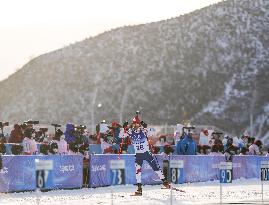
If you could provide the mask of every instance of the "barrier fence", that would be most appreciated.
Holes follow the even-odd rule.
[[[25,190],[35,190],[36,186],[35,163],[35,159],[49,160],[53,160],[53,165],[54,187],[48,187],[52,189],[73,188],[78,188],[82,186],[82,171],[83,167],[82,160],[83,160],[82,156],[76,155],[61,155],[39,156],[29,156],[22,155],[18,156],[2,156],[3,164],[3,169],[0,170],[0,192],[24,191]]]
[[[8,156],[2,156],[3,162],[3,168],[0,172],[0,192],[25,191],[35,189],[35,159],[49,160],[53,160],[54,166],[53,172],[54,180],[54,185],[50,189],[77,188],[82,187],[83,171],[83,157],[78,155],[61,155],[39,156],[27,156],[23,155],[19,156]],[[225,161],[225,156],[219,156],[197,155],[193,156],[173,155],[169,157],[165,157],[164,155],[156,155],[161,169],[163,169],[163,162],[168,160],[183,160],[184,166],[183,182],[198,182],[215,180],[219,180],[219,173],[218,164]],[[96,187],[111,185],[109,164],[110,160],[117,160],[118,155],[107,155],[97,154],[90,156],[89,171],[89,187]],[[261,161],[269,161],[269,157],[251,156],[233,156],[233,179],[246,178],[260,178],[260,165]],[[135,173],[135,157],[131,154],[121,154],[121,159],[125,161],[125,168],[126,184],[136,184]],[[160,184],[161,182],[156,174],[145,161],[142,168],[142,184]]]

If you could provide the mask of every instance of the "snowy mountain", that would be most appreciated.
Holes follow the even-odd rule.
[[[232,133],[239,134],[250,126],[250,116],[253,116],[254,134],[260,137],[269,137],[268,125],[269,121],[269,96],[267,90],[269,86],[269,0],[229,0],[198,10],[189,14],[158,22],[135,26],[122,27],[82,41],[56,51],[42,55],[34,59],[13,75],[0,83],[0,120],[20,121],[31,118],[45,122],[56,122],[65,123],[70,121],[76,123],[89,125],[103,119],[120,121],[129,120],[137,109],[142,109],[143,119],[151,124],[175,124],[185,119],[191,119],[197,124],[209,124],[217,126]]]

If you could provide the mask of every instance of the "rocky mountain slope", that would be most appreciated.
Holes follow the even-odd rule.
[[[190,119],[197,124],[212,124],[232,133],[239,134],[250,127],[250,118],[253,118],[254,135],[261,137],[269,137],[268,127],[269,121],[269,97],[268,93],[269,83],[269,0],[228,0],[182,16],[158,22],[135,26],[122,27],[84,40],[53,52],[42,55],[32,60],[21,69],[6,80],[0,82],[0,119],[17,122],[30,118],[46,122],[57,122],[62,123],[71,122],[90,125],[104,119],[121,121],[130,120],[137,108],[142,110],[144,120],[151,124],[175,124],[185,119]]]

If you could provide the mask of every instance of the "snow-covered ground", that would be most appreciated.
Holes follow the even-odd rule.
[[[171,205],[171,200],[170,196],[171,191],[162,189],[160,185],[150,186],[143,186],[143,197],[133,196],[129,196],[135,191],[136,187],[132,185],[125,185],[127,186],[108,187],[84,189],[68,190],[56,190],[43,193],[40,193],[40,205],[111,205],[109,204],[118,205],[164,205]],[[185,193],[176,191],[172,191],[172,199],[172,204],[218,204],[220,200],[219,192],[220,193],[219,183],[216,181],[213,182],[193,183],[174,186],[177,187],[185,191]],[[261,183],[257,178],[257,180],[251,179],[253,180],[239,180],[235,181],[231,184],[223,184],[223,204],[233,203],[234,204],[262,204]],[[36,192],[25,192],[23,193],[16,193],[0,194],[0,205],[30,205],[37,204]],[[269,182],[264,182],[264,204],[269,204]],[[111,199],[112,195],[111,192],[113,189],[113,203]]]

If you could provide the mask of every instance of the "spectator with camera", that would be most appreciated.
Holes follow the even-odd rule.
[[[15,124],[14,127],[15,128],[11,131],[9,141],[7,142],[12,143],[22,143],[23,139],[23,135],[22,130],[20,126],[21,125]]]

